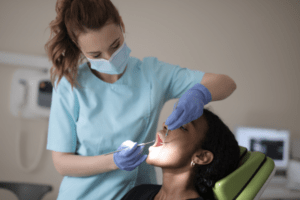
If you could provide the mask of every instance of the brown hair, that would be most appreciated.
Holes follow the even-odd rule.
[[[121,22],[118,10],[115,7],[110,0],[57,0],[55,9],[57,14],[56,18],[50,22],[49,26],[51,30],[50,38],[44,46],[49,58],[53,64],[50,70],[51,76],[51,81],[54,87],[54,82],[58,77],[57,86],[63,76],[70,82],[71,86],[78,85],[77,78],[78,65],[84,58],[81,51],[78,47],[77,38],[80,33],[85,33],[89,30],[97,30],[101,28],[110,20],[116,24],[120,24]]]

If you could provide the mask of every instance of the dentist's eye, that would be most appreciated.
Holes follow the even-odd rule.
[[[180,128],[185,131],[189,131],[187,129],[182,126]]]
[[[93,58],[99,58],[101,54],[97,54],[99,55],[93,56]]]
[[[119,47],[120,43],[118,43],[118,45],[114,47],[113,48],[113,49],[117,49]]]

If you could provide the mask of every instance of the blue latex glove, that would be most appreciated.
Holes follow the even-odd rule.
[[[184,93],[179,100],[176,108],[167,119],[165,124],[167,125],[169,130],[173,130],[178,128],[185,124],[197,119],[203,114],[203,110],[204,106],[205,105],[211,101],[211,94],[209,90],[203,85],[199,83],[198,83]]]
[[[131,171],[133,170],[143,162],[147,157],[147,155],[142,155],[142,153],[144,146],[137,146],[138,144],[129,140],[123,142],[117,150],[120,150],[126,148],[128,149],[124,150],[114,153],[113,157],[114,159],[114,161],[118,168],[122,170]]]

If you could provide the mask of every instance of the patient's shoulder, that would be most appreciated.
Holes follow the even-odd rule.
[[[136,186],[129,191],[122,199],[123,200],[137,200],[141,199],[142,200],[147,199],[151,199],[155,197],[155,196],[159,191],[161,187],[161,185],[145,184],[141,184],[143,185]]]

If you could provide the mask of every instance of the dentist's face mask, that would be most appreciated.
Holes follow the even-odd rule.
[[[91,68],[99,72],[109,74],[119,74],[123,73],[127,64],[129,59],[129,55],[131,51],[131,50],[126,44],[124,39],[124,41],[122,45],[121,45],[119,49],[114,52],[111,56],[109,60],[103,59],[93,59],[87,58],[91,64]]]
[[[125,68],[127,64],[129,59],[129,55],[131,51],[129,47],[126,45],[125,41],[124,41],[120,48],[112,54],[109,60],[103,59],[93,59],[87,58],[91,64],[91,68],[102,73],[111,74],[119,74],[123,73]]]

